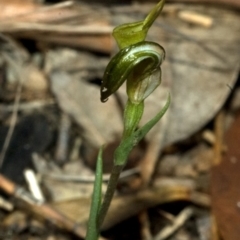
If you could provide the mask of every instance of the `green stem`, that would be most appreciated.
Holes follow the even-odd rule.
[[[118,181],[120,174],[127,160],[129,154],[133,147],[131,135],[134,133],[142,116],[144,107],[144,103],[142,102],[137,104],[133,104],[129,99],[125,107],[124,116],[124,130],[122,140],[120,144],[117,148],[114,154],[114,165],[110,177],[105,195],[99,212],[98,219],[98,225],[99,230],[103,222],[108,210],[114,194]]]
[[[88,240],[97,240],[99,235],[99,230],[97,227],[97,220],[96,220],[98,215],[101,203],[102,193],[102,174],[103,176],[102,169],[102,157],[103,147],[101,147],[98,155],[96,171],[95,178],[94,187],[90,212],[88,225],[86,237],[85,239]]]
[[[125,121],[124,132],[122,140],[120,144],[115,151],[114,156],[114,165],[110,177],[105,195],[101,206],[99,211],[97,224],[99,231],[103,222],[108,210],[114,194],[118,181],[120,175],[126,163],[126,161],[131,150],[152,128],[161,118],[165,113],[169,106],[170,102],[170,96],[168,96],[167,102],[161,111],[151,120],[147,123],[141,128],[135,131],[137,125],[142,115],[143,105],[132,105],[129,101],[125,110],[125,117],[124,115]],[[137,120],[132,119],[128,124],[127,119],[131,119],[132,115],[131,116],[131,111],[133,112],[135,117]]]
[[[114,194],[115,190],[117,186],[118,180],[121,172],[124,166],[125,165],[115,165],[112,170],[110,178],[108,183],[107,190],[104,197],[99,213],[98,218],[98,226],[99,230],[101,226],[102,225],[108,210]]]
[[[128,99],[127,103],[125,107],[124,114],[124,129],[123,133],[122,142],[128,137],[132,135],[138,126],[139,123],[142,117],[144,109],[144,102],[136,103],[138,104],[133,103]]]

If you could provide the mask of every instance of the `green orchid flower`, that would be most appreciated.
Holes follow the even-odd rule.
[[[111,60],[105,70],[101,87],[101,101],[103,102],[107,101],[108,97],[119,89],[122,84],[127,80],[127,93],[130,101],[136,104],[142,101],[152,93],[161,82],[161,71],[160,67],[165,57],[165,52],[162,46],[153,42],[145,41],[147,33],[152,24],[163,8],[164,1],[160,1],[147,16],[145,20],[134,23],[121,25],[113,30],[113,35],[119,46],[120,50]]]
[[[136,103],[140,102],[150,95],[161,82],[161,71],[160,67],[165,57],[165,52],[163,48],[159,44],[152,42],[143,41],[122,49],[113,57],[106,68],[103,78],[101,89],[101,101],[104,102],[107,100],[110,95],[117,91],[120,86],[127,80],[127,91],[129,99],[133,102]]]
[[[92,199],[92,203],[89,220],[86,240],[97,240],[100,233],[101,226],[107,213],[117,185],[120,174],[126,164],[129,155],[131,151],[146,135],[157,123],[166,112],[170,104],[170,95],[163,108],[149,121],[139,128],[139,123],[142,117],[144,110],[144,100],[161,84],[161,65],[165,57],[165,52],[163,47],[156,43],[145,40],[148,31],[151,26],[161,11],[165,1],[161,0],[152,10],[144,20],[139,22],[121,25],[113,30],[113,35],[116,40],[120,50],[111,60],[105,70],[101,87],[101,101],[104,102],[114,93],[118,90],[121,85],[126,81],[126,90],[128,98],[124,111],[124,115],[123,122],[124,126],[121,141],[114,153],[114,163],[103,202],[101,198],[102,154],[103,149],[101,148],[99,153],[94,188],[94,193]]]

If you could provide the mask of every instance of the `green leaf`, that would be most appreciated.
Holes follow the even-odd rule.
[[[102,157],[103,147],[101,147],[98,154],[96,170],[92,199],[90,212],[88,226],[87,231],[86,240],[97,240],[99,235],[99,230],[97,226],[97,219],[100,207],[102,200],[102,163]]]
[[[156,124],[164,115],[169,107],[171,100],[170,94],[169,93],[168,98],[166,104],[164,106],[158,114],[152,119],[142,127],[135,132],[134,133],[134,143],[135,145],[139,143],[143,138]]]
[[[129,154],[135,145],[136,146],[145,136],[154,126],[164,115],[169,107],[171,100],[170,95],[169,93],[168,98],[166,103],[164,106],[158,114],[141,128],[136,131],[129,136],[125,137],[121,142],[114,154],[114,164],[117,165],[125,165]]]
[[[114,165],[117,166],[121,166],[125,165],[129,155],[131,151],[135,145],[134,138],[134,134],[131,134],[131,135],[123,139],[122,140],[120,144],[117,148],[114,153]]]

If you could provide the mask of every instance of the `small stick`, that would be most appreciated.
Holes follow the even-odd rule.
[[[167,220],[172,223],[173,222],[175,218],[174,215],[168,212],[161,210],[158,211],[161,216],[162,216]]]
[[[13,204],[8,201],[2,197],[0,195],[0,208],[1,208],[7,211],[12,211],[13,209]]]
[[[18,116],[18,108],[21,96],[22,86],[22,85],[23,84],[19,83],[17,88],[17,92],[15,97],[14,106],[14,107],[10,123],[10,126],[8,130],[7,135],[5,139],[3,147],[0,154],[0,168],[2,167],[6,153],[12,137],[16,124]]]
[[[41,202],[45,202],[45,199],[42,192],[38,182],[35,174],[33,170],[29,169],[27,169],[24,171],[24,175],[27,182],[30,190],[31,192],[34,197],[35,198]]]
[[[150,240],[152,239],[152,235],[150,229],[150,224],[149,220],[148,213],[147,211],[144,211],[140,213],[138,217],[141,224],[141,235],[143,240]]]
[[[162,240],[166,239],[175,233],[179,228],[183,226],[183,225],[193,214],[193,209],[190,207],[188,207],[186,208],[180,212],[180,213],[175,219],[171,225],[164,228],[160,231],[154,239],[155,240]]]
[[[211,145],[214,145],[216,141],[216,137],[213,131],[207,130],[205,130],[202,135],[203,139],[208,143]]]
[[[84,238],[84,237],[86,233],[86,229],[82,226],[81,226],[69,219],[65,216],[50,206],[46,204],[43,204],[36,199],[28,192],[23,188],[19,186],[18,186],[10,180],[0,174],[0,188],[4,191],[9,195],[13,196],[18,199],[24,202],[29,210],[33,212],[40,216],[49,221],[60,228],[64,229],[75,234],[75,235],[79,237]]]
[[[10,22],[7,22],[3,24],[1,22],[0,26],[0,30],[3,32],[7,32],[9,33],[19,31],[28,31],[32,32],[33,31],[40,32],[44,31],[45,32],[51,32],[51,34],[55,33],[68,34],[84,34],[82,35],[89,34],[95,35],[110,34],[112,31],[113,27],[111,26],[101,26],[94,24],[96,25],[88,25],[76,26],[64,24],[51,24],[39,23],[19,22],[14,23]]]
[[[219,232],[218,230],[218,226],[216,220],[216,218],[212,212],[211,217],[211,234],[210,232],[211,236],[211,240],[220,240]]]
[[[215,119],[214,126],[215,137],[216,139],[214,147],[214,157],[212,165],[215,166],[219,165],[221,163],[222,159],[222,153],[224,148],[223,147],[223,143],[224,121],[224,111],[220,111],[216,117]]]
[[[85,175],[80,176],[76,176],[72,175],[48,173],[43,173],[43,175],[44,177],[60,181],[67,182],[78,182],[89,183],[93,183],[95,179],[95,177],[94,175],[88,176],[83,176]],[[135,174],[139,173],[139,169],[138,168],[134,168],[132,169],[124,170],[120,175],[120,179],[127,178]],[[110,177],[110,174],[103,174],[103,182],[108,182]]]
[[[61,116],[59,128],[59,131],[57,143],[55,155],[55,159],[57,163],[57,164],[62,165],[65,163],[66,163],[67,159],[69,143],[70,132],[71,126],[71,120],[69,116],[67,114],[63,113]]]
[[[1,53],[1,54],[6,62],[11,66],[14,71],[14,76],[15,74],[18,79],[18,82],[17,89],[14,102],[14,106],[12,115],[9,129],[2,149],[0,155],[0,169],[2,165],[8,148],[14,131],[17,121],[19,104],[20,104],[22,90],[22,86],[25,80],[25,78],[22,74],[21,69],[16,61],[11,57],[4,53]],[[15,43],[14,43],[7,37],[0,35],[0,39],[1,38],[7,41],[15,46]]]
[[[43,108],[50,105],[54,105],[55,103],[53,99],[49,99],[47,100],[35,100],[30,102],[20,103],[18,109],[18,111],[27,111],[36,109]],[[10,112],[14,111],[14,104],[0,104],[0,111],[3,112]]]
[[[186,22],[194,24],[203,26],[204,27],[208,28],[212,27],[213,23],[213,19],[211,17],[207,16],[191,11],[181,11],[178,13],[178,17],[182,20],[186,21]]]

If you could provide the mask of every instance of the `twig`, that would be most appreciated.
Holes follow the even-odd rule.
[[[68,151],[70,134],[71,125],[71,120],[69,116],[65,113],[64,112],[61,116],[58,133],[58,137],[55,155],[55,159],[56,161],[59,165],[63,165],[67,160]]]
[[[2,197],[0,195],[0,208],[1,208],[7,211],[12,211],[13,209],[13,204],[6,200]]]
[[[162,216],[168,221],[172,223],[174,221],[175,217],[173,214],[162,210],[160,210],[158,211],[161,216]]]
[[[217,223],[216,218],[212,212],[211,219],[211,240],[220,240],[220,239]]]
[[[23,83],[25,79],[21,74],[21,72],[18,65],[17,64],[14,59],[13,59],[6,54],[5,53],[1,53],[5,60],[11,65],[13,69],[15,74],[19,81],[18,82],[16,96],[15,94],[14,106],[9,128],[2,150],[0,154],[0,168],[1,168],[4,161],[5,156],[13,134],[17,120],[19,103],[20,103],[22,88]]]
[[[24,175],[27,182],[30,190],[33,196],[38,200],[43,203],[44,201],[45,203],[45,200],[42,192],[38,182],[35,174],[33,170],[29,169],[25,169],[27,170],[24,170]]]
[[[29,102],[21,103],[19,103],[18,110],[19,111],[27,111],[42,108],[46,106],[54,105],[55,103],[56,102],[52,99],[48,99],[50,100],[37,100]],[[10,112],[14,111],[14,104],[0,104],[0,111],[3,112]]]
[[[67,182],[77,182],[92,183],[94,182],[95,176],[78,176],[62,174],[47,173],[43,173],[43,175],[44,177],[60,181]],[[120,179],[126,178],[135,174],[139,173],[139,169],[138,168],[134,168],[132,169],[126,170],[121,173],[120,175]],[[103,174],[103,181],[105,182],[109,181],[110,175],[111,174]]]
[[[209,130],[204,130],[202,134],[203,139],[209,144],[212,145],[214,145],[216,141],[216,137],[213,131]]]
[[[181,11],[178,13],[178,17],[182,20],[187,22],[190,23],[203,26],[203,27],[210,28],[213,24],[213,19],[211,17],[200,14],[195,12],[189,11]]]
[[[17,87],[17,91],[15,96],[13,112],[11,118],[10,122],[10,126],[8,130],[7,135],[4,142],[0,155],[0,168],[2,167],[6,153],[12,137],[15,127],[17,121],[18,113],[19,101],[20,103],[22,88],[22,84],[23,83],[19,82]]]
[[[94,34],[92,35],[101,34],[110,34],[112,31],[113,27],[109,26],[89,25],[76,26],[63,24],[50,24],[38,23],[20,22],[16,22],[12,23],[12,22],[7,23],[7,22],[3,24],[1,22],[0,26],[0,30],[3,32],[10,32],[21,31],[42,32],[42,31],[46,32],[50,32],[53,34],[59,33],[63,34],[67,33],[76,34]]]
[[[190,207],[188,207],[181,211],[179,215],[176,217],[171,226],[168,226],[162,229],[157,235],[154,239],[155,240],[162,240],[166,239],[175,233],[179,228],[183,226],[186,221],[193,215],[193,209]]]
[[[23,188],[15,184],[10,180],[6,178],[2,175],[0,173],[0,188],[4,191],[9,195],[13,196],[18,199],[22,201],[25,203],[28,209],[33,212],[47,220],[51,222],[60,228],[64,229],[73,233],[77,236],[82,238],[84,237],[86,233],[86,229],[82,226],[81,226],[69,219],[65,216],[48,205],[47,204],[43,204],[36,199],[28,192]]]
[[[147,211],[144,211],[140,213],[138,217],[141,225],[141,235],[143,240],[152,240],[152,235],[150,229],[150,224],[149,220],[148,213]]]
[[[216,138],[214,149],[214,157],[212,165],[215,166],[220,164],[222,159],[223,145],[223,134],[224,128],[223,124],[224,120],[224,112],[222,111],[220,111],[216,117],[215,119],[215,123],[214,130]]]

